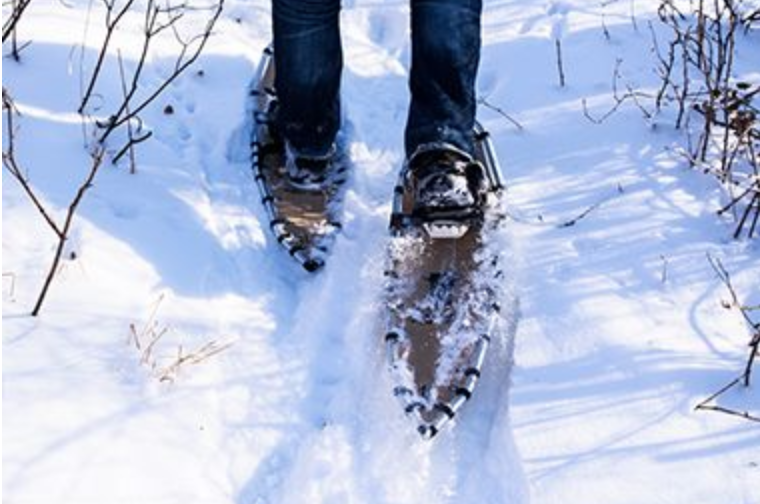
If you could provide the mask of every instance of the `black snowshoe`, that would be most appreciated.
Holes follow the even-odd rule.
[[[502,221],[499,206],[503,186],[497,161],[488,135],[478,123],[475,130],[476,144],[475,168],[479,169],[482,188],[476,196],[482,199],[477,206],[421,213],[415,199],[414,178],[406,165],[395,188],[386,280],[387,318],[385,340],[388,363],[393,381],[393,392],[400,400],[403,408],[416,422],[419,433],[425,438],[432,438],[456,415],[467,400],[472,396],[486,360],[487,351],[499,320],[499,289],[504,282],[498,252],[486,246],[489,235]]]
[[[251,143],[251,162],[255,180],[275,238],[295,260],[311,273],[323,267],[330,248],[341,228],[341,214],[344,191],[349,172],[349,163],[342,147],[342,135],[340,135],[328,180],[323,189],[305,188],[291,179],[292,174],[288,173],[285,144],[272,125],[278,102],[274,82],[275,70],[273,50],[269,47],[265,50],[254,82],[250,92],[253,104],[251,112],[255,120]]]

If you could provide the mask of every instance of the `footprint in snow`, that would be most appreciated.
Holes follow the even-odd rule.
[[[174,126],[174,136],[182,142],[185,143],[189,142],[193,137],[192,131],[188,125],[191,120],[191,116],[195,113],[195,101],[192,99],[188,100],[187,97],[193,94],[187,92],[187,87],[182,81],[175,83],[172,92],[169,94],[167,102],[163,109],[163,113],[165,117],[171,120]]]

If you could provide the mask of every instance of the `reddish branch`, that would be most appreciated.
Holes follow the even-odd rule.
[[[77,209],[85,194],[92,186],[93,181],[102,163],[104,152],[102,148],[92,154],[92,164],[88,174],[81,186],[79,187],[75,196],[68,208],[55,253],[52,263],[35,306],[32,312],[33,317],[38,315],[61,260],[72,222]]]
[[[14,117],[18,113],[9,94],[3,88],[3,109],[5,113],[7,132],[7,148],[3,152],[3,165],[21,186],[26,194],[55,234],[58,240],[54,257],[32,312],[32,316],[37,316],[41,309],[53,279],[58,269],[73,220],[77,210],[87,190],[91,188],[94,179],[102,163],[104,151],[101,147],[92,154],[92,164],[86,177],[78,189],[67,210],[63,225],[59,226],[52,218],[32,188],[19,166],[15,156],[15,128]]]
[[[5,88],[3,88],[2,101],[3,99],[3,110],[5,113],[7,142],[4,142],[7,147],[3,152],[3,165],[19,183],[26,194],[56,235],[60,236],[62,233],[45,208],[31,187],[27,179],[18,165],[15,155],[15,135],[16,131],[15,118],[19,114],[11,97]]]

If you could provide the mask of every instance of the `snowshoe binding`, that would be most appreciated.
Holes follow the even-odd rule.
[[[483,217],[482,209],[486,202],[487,188],[485,182],[485,174],[483,166],[467,154],[450,145],[425,145],[414,153],[407,164],[406,173],[413,201],[411,218],[416,222],[420,223],[431,238],[461,238],[473,223],[477,224]]]

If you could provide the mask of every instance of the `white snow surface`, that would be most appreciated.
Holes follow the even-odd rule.
[[[154,137],[136,147],[137,172],[130,175],[128,162],[104,166],[77,213],[62,264],[39,318],[29,315],[53,254],[56,238],[5,169],[2,177],[3,273],[3,503],[283,504],[287,503],[760,504],[760,429],[757,424],[719,413],[694,411],[694,406],[740,373],[747,357],[748,330],[738,312],[723,306],[729,295],[708,262],[707,253],[721,260],[746,303],[759,303],[760,242],[731,240],[732,221],[715,216],[725,196],[712,180],[684,166],[671,147],[684,141],[665,116],[648,122],[631,102],[598,125],[584,117],[584,99],[591,115],[602,116],[615,104],[611,78],[619,59],[622,83],[650,93],[657,85],[649,21],[655,22],[656,1],[486,0],[478,93],[492,106],[480,106],[479,117],[492,134],[508,182],[507,203],[511,217],[497,245],[509,249],[508,290],[520,300],[506,311],[499,344],[489,355],[485,376],[460,419],[432,442],[420,440],[390,393],[382,343],[382,269],[392,188],[401,163],[409,62],[408,7],[405,1],[346,1],[342,17],[345,54],[344,103],[354,128],[350,148],[356,169],[347,197],[345,227],[325,270],[313,276],[301,271],[272,241],[249,168],[246,92],[263,48],[271,38],[268,1],[230,0],[202,57],[141,115]],[[103,6],[98,2],[34,0],[19,25],[20,40],[32,40],[19,61],[3,58],[3,84],[18,106],[16,157],[39,196],[59,223],[90,163],[78,108],[84,73],[91,71],[103,32]],[[109,55],[92,111],[121,96],[116,49],[129,69],[134,68],[141,17],[134,15]],[[173,62],[172,48],[158,43],[146,64],[144,86],[162,81]],[[226,348],[197,364],[186,363],[162,382],[159,377],[181,349],[187,354],[211,342]],[[736,68],[757,79],[758,33],[750,33],[740,44]],[[760,395],[755,384],[722,400],[759,415]],[[561,39],[567,86],[559,87],[555,39]],[[203,28],[205,13],[197,11],[184,20],[190,30]],[[142,363],[149,336],[161,336]],[[141,334],[141,351],[131,333]],[[559,226],[582,215],[573,226]]]

